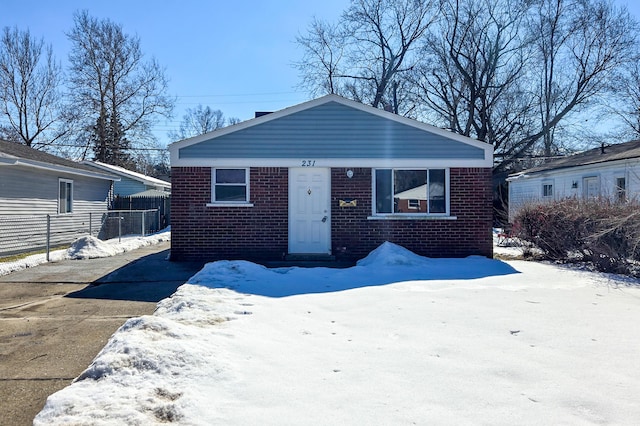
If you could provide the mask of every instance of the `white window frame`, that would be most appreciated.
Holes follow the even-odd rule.
[[[628,193],[628,181],[626,176],[620,175],[616,175],[614,178],[614,184],[615,202],[625,203],[628,199],[627,195]],[[619,185],[619,180],[624,180],[624,186],[622,189]]]
[[[554,190],[555,190],[554,186],[554,182],[551,180],[545,180],[547,181],[542,181],[542,189],[541,187],[542,193],[542,197],[545,199],[552,199],[554,196]],[[547,191],[547,188],[550,188],[550,193],[549,195],[549,191]]]
[[[582,180],[583,180],[583,198],[586,199],[592,198],[593,199],[601,197],[601,184],[599,175],[594,175],[592,176],[584,176]],[[595,182],[596,194],[589,195],[589,182]]]
[[[450,215],[450,199],[451,195],[450,180],[450,169],[445,167],[431,167],[433,168],[420,167],[398,168],[386,167],[372,169],[372,214],[368,219],[426,219],[424,218],[456,219],[456,217]],[[376,198],[376,174],[378,170],[391,170],[392,181],[391,188],[393,188],[393,179],[394,171],[405,170],[424,170],[427,175],[427,188],[429,188],[429,170],[445,170],[445,212],[437,213],[422,212],[416,213],[398,213],[394,212],[388,213],[380,213],[376,212],[377,201]],[[427,193],[427,209],[429,204],[429,198]]]
[[[74,200],[73,196],[74,192],[74,181],[69,179],[58,178],[58,214],[66,214],[73,213],[73,208]],[[64,208],[65,211],[62,211],[61,195],[61,184],[65,183],[65,188],[67,188],[66,193]],[[67,210],[67,203],[69,204],[69,208]]]
[[[254,205],[250,201],[250,168],[242,167],[218,167],[211,169],[211,203],[208,203],[207,206],[228,206],[251,207]],[[215,200],[215,189],[217,185],[222,186],[239,186],[244,185],[246,188],[246,197],[244,201],[219,201]],[[245,170],[245,180],[244,184],[240,183],[216,183],[216,170]]]

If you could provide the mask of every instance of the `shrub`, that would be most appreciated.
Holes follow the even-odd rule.
[[[587,199],[570,198],[548,203],[525,205],[514,219],[519,238],[536,246],[543,254],[544,258],[560,261],[586,261],[591,263],[600,271],[623,273],[630,273],[630,261],[640,259],[640,206],[636,203],[614,203],[606,199]]]

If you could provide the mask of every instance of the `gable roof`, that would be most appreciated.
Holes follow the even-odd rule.
[[[493,146],[439,128],[334,95],[328,95],[323,97],[189,139],[173,143],[169,146],[172,166],[262,165],[291,167],[299,164],[301,159],[314,161],[321,160],[316,166],[345,166],[357,164],[361,166],[371,166],[384,164],[407,165],[426,161],[455,163],[461,166],[480,167],[492,167]]]
[[[127,178],[137,181],[149,186],[161,187],[171,189],[171,183],[152,177],[117,166],[104,163],[97,161],[84,161],[83,164],[88,166],[93,167]]]
[[[148,197],[157,198],[168,198],[171,196],[171,192],[163,191],[155,189],[149,189],[144,191],[143,191],[129,195],[129,197],[134,198],[144,198]]]
[[[524,170],[518,173],[511,175],[508,179],[514,179],[522,176],[569,168],[629,159],[640,158],[640,140],[635,140],[629,142],[603,146],[565,157],[548,162],[540,166]]]
[[[117,177],[107,173],[97,171],[94,169],[80,163],[76,162],[28,147],[18,143],[10,142],[0,139],[0,166],[7,165],[17,165],[66,173],[108,180],[121,180]]]

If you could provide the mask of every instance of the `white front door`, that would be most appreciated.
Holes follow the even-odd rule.
[[[321,168],[309,167],[305,168],[289,168],[289,253],[298,254],[331,254],[330,188],[330,168]]]

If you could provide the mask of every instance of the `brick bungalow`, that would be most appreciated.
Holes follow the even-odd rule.
[[[230,259],[271,260],[300,257],[334,258],[352,260],[361,258],[387,240],[425,256],[434,257],[492,256],[492,210],[491,177],[493,148],[489,145],[419,122],[333,95],[328,95],[317,99],[170,145],[172,172],[172,241],[171,256],[173,260],[207,260]]]

